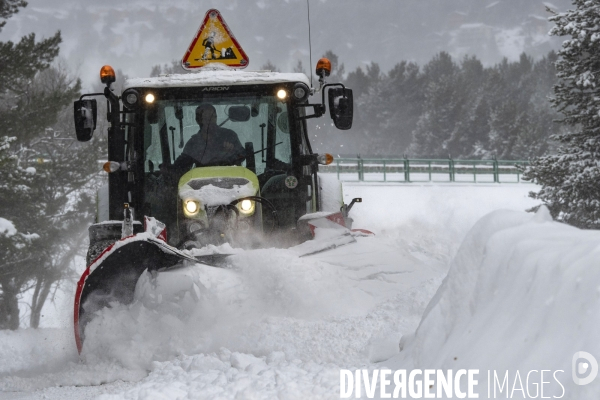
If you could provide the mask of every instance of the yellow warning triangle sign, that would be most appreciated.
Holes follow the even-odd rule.
[[[248,66],[249,60],[246,54],[233,35],[218,10],[214,9],[210,9],[206,14],[204,19],[196,35],[192,41],[182,60],[182,66],[186,69],[194,69],[203,67],[208,64],[217,62],[235,68],[244,68]]]

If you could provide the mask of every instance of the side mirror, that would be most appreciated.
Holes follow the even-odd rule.
[[[81,142],[85,142],[90,140],[96,127],[97,115],[97,101],[94,99],[80,100],[74,102],[74,118],[77,140]]]
[[[330,115],[336,127],[341,130],[347,130],[352,127],[353,115],[353,93],[351,89],[345,88],[332,88],[328,90]]]

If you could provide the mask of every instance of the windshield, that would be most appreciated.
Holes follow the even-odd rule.
[[[145,112],[144,137],[144,164],[145,172],[155,172],[163,163],[172,164],[185,152],[190,153],[195,148],[199,148],[201,154],[194,156],[196,166],[211,165],[249,165],[259,175],[270,169],[285,170],[289,168],[291,163],[291,149],[288,108],[286,103],[280,101],[274,96],[263,96],[238,94],[234,96],[206,96],[200,99],[188,100],[160,100]],[[209,104],[216,113],[215,128],[203,136],[197,117],[197,110]],[[225,158],[219,163],[219,152],[236,152],[241,154],[237,159]],[[218,139],[229,144],[220,148],[211,144]],[[255,168],[251,164],[249,153],[253,154]]]

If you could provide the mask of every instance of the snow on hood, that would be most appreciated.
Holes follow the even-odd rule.
[[[199,201],[202,205],[211,206],[226,205],[239,198],[251,196],[255,196],[258,190],[250,181],[244,178],[234,178],[225,177],[221,178],[191,179],[179,189],[179,195],[182,200],[191,199]]]
[[[133,78],[125,80],[124,89],[132,87],[140,88],[187,87],[224,85],[235,85],[268,84],[290,82],[302,82],[309,86],[311,85],[306,75],[301,73],[284,73],[260,71],[256,72],[248,72],[236,70],[208,70],[190,74],[171,74],[159,77],[143,78]]]

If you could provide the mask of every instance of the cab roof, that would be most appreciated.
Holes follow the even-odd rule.
[[[237,70],[206,70],[188,74],[169,74],[157,77],[145,78],[133,78],[125,80],[124,89],[131,88],[157,88],[180,87],[215,86],[224,86],[259,84],[270,84],[294,82],[301,82],[311,87],[308,77],[302,73],[283,73],[267,71],[261,71],[249,72]]]

